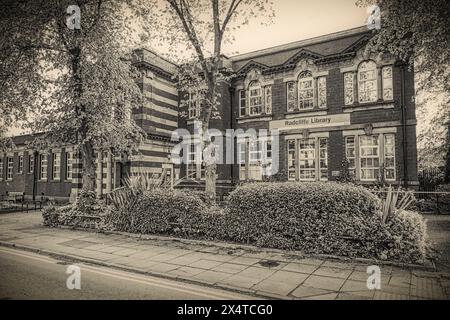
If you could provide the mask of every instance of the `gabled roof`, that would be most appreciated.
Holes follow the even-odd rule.
[[[372,32],[364,26],[313,38],[273,47],[231,57],[229,58],[233,63],[233,69],[240,73],[252,63],[256,66],[266,66],[266,72],[285,69],[291,67],[297,63],[301,58],[308,57],[319,63],[329,60],[335,60],[341,57],[350,57],[360,48],[365,45],[370,38]]]

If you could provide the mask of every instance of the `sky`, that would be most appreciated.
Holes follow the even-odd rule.
[[[268,26],[262,25],[258,19],[251,20],[249,24],[235,32],[235,41],[231,44],[225,44],[223,48],[223,54],[230,55],[240,54],[313,37],[331,33],[364,25],[368,15],[365,8],[355,6],[356,0],[273,0],[275,16],[272,24]],[[8,133],[12,135],[22,133],[22,130],[18,128],[11,128]]]
[[[364,25],[368,15],[365,8],[360,8],[355,5],[356,0],[273,0],[274,4],[275,17],[273,23],[268,26],[262,26],[260,21],[252,20],[248,26],[244,26],[235,34],[236,40],[232,45],[227,45],[223,48],[225,53],[235,52],[244,53],[314,37],[352,28]]]

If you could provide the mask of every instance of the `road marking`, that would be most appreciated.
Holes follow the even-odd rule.
[[[192,287],[186,290],[186,286],[199,286],[194,284],[180,283],[176,283],[175,280],[170,280],[155,278],[150,275],[136,275],[126,271],[112,270],[107,267],[97,267],[91,266],[81,263],[75,263],[82,268],[82,272],[86,271],[127,281],[131,281],[149,286],[153,286],[185,293],[193,295],[205,297],[210,299],[225,300],[229,300],[238,298],[249,298],[237,293],[235,294],[223,292],[214,292],[222,289],[213,289]],[[0,252],[18,256],[46,263],[57,264],[58,261],[54,259],[39,255],[36,253],[30,253],[25,251],[19,252],[18,249],[0,248]]]
[[[225,300],[236,299],[236,295],[233,295],[225,293],[218,293],[211,290],[199,288],[195,288],[185,289],[186,285],[191,285],[190,284],[182,283],[185,285],[174,283],[175,280],[158,279],[154,278],[149,279],[145,276],[136,275],[132,275],[119,271],[108,270],[104,270],[89,266],[83,265],[82,270],[87,270],[98,274],[105,275],[123,280],[127,280],[146,285],[156,286],[162,288],[169,289],[177,291],[213,299],[221,300]],[[194,283],[193,286],[197,286]]]

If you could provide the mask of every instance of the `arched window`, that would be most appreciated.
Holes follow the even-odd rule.
[[[311,72],[306,71],[299,74],[298,89],[298,107],[300,110],[304,109],[313,108],[314,104],[314,93],[313,80]]]
[[[368,60],[370,61],[365,61],[360,64],[358,70],[358,99],[360,103],[372,102],[376,102],[378,98],[377,79],[377,69],[375,61]]]
[[[254,81],[249,84],[249,114],[252,115],[257,115],[262,113],[263,103],[263,97],[261,85],[256,81]]]

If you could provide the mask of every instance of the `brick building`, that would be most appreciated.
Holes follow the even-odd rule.
[[[382,180],[392,183],[401,182],[413,187],[417,185],[416,123],[414,96],[414,72],[388,54],[367,54],[364,48],[371,34],[365,27],[361,27],[231,57],[223,57],[223,64],[233,71],[233,80],[219,84],[221,100],[218,110],[220,117],[211,121],[210,127],[223,132],[228,129],[279,130],[277,149],[273,147],[271,139],[263,136],[237,139],[234,145],[234,164],[218,164],[217,183],[219,192],[225,192],[241,181],[262,180],[273,174],[273,161],[278,163],[277,178],[298,181],[326,181],[337,180],[347,171],[358,183],[369,184]],[[190,101],[186,104],[180,104],[181,99],[173,79],[176,69],[174,64],[161,58],[152,52],[144,49],[137,51],[139,59],[135,62],[143,69],[141,87],[147,99],[145,105],[134,112],[133,117],[148,134],[148,140],[140,147],[140,154],[127,159],[118,159],[106,154],[98,165],[98,194],[107,193],[121,183],[119,179],[130,172],[144,172],[168,175],[173,178],[188,177],[182,184],[187,187],[199,187],[203,186],[204,172],[201,161],[195,161],[198,154],[195,144],[188,147],[188,162],[175,167],[170,160],[170,151],[176,142],[170,140],[172,129],[184,128],[192,132],[200,104],[190,92]],[[66,183],[67,171],[61,163],[67,163],[66,150],[61,149],[59,161],[51,150],[46,159],[33,162],[39,173],[47,166],[48,176],[38,183],[36,194],[43,193],[63,197],[75,194],[80,185],[78,161],[72,159],[72,183]],[[1,156],[0,194],[10,191],[23,191],[29,195],[28,150],[15,150]],[[60,181],[54,184],[54,170],[59,170]],[[16,137],[19,141],[25,137]]]

